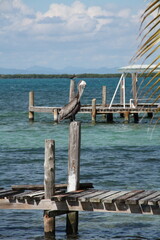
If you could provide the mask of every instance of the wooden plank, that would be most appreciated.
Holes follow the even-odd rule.
[[[42,184],[39,184],[35,185],[13,185],[11,186],[12,190],[20,190],[18,189],[27,190],[44,190],[44,185]],[[80,183],[79,185],[79,189],[82,189],[93,188],[93,184],[91,183]],[[55,188],[56,190],[63,189],[67,189],[67,184],[55,184]],[[5,189],[4,191],[6,191]]]
[[[154,192],[154,193],[143,198],[139,200],[139,204],[148,204],[148,202],[153,200],[157,198],[158,196],[160,199],[160,191],[158,191]]]
[[[28,193],[33,193],[33,191],[28,191],[30,192],[25,193],[27,192],[20,192],[22,193],[18,192],[19,193],[6,197],[11,200],[16,200],[17,199],[19,201],[24,201],[24,198],[23,197]]]
[[[52,196],[51,200],[52,199],[54,201],[63,201],[67,199],[68,197],[69,196],[73,194],[84,192],[84,190],[76,190],[78,191],[69,192],[63,193],[65,194],[60,194]]]
[[[116,201],[117,203],[121,203],[127,201],[125,200],[140,193],[144,192],[144,190],[134,190],[132,191],[131,191],[124,195],[117,198]]]
[[[148,204],[151,205],[158,205],[160,200],[160,196],[158,196],[148,201]]]
[[[108,203],[112,203],[119,197],[124,195],[130,191],[121,191],[119,192],[114,194],[110,196],[106,197],[102,199],[102,202]]]
[[[90,202],[102,202],[102,199],[106,197],[110,196],[119,192],[121,191],[104,191],[104,193],[98,196],[97,196],[90,198]]]
[[[89,190],[82,191],[78,193],[79,192],[74,192],[70,194],[67,196],[67,200],[72,201],[78,201],[80,197],[84,196],[84,195],[96,192],[97,191],[93,189],[89,189]]]
[[[90,193],[86,193],[85,195],[79,197],[78,200],[78,201],[85,202],[89,201],[90,196],[91,197],[94,197],[103,193],[104,193],[104,191],[100,191],[96,190],[95,191]]]
[[[5,191],[1,193],[0,194],[0,198],[4,198],[10,196],[10,195],[14,195],[14,194],[22,192],[24,190],[13,191],[15,190],[9,190]]]
[[[156,191],[145,191],[143,192],[138,194],[127,199],[126,198],[126,203],[129,204],[138,204],[138,201],[143,198],[150,195]]]

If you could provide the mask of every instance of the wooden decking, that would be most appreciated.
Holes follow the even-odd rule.
[[[66,187],[62,186],[56,189],[56,192],[54,196],[51,197],[51,199],[44,199],[44,191],[42,188],[38,188],[42,190],[31,190],[33,187],[28,188],[24,190],[24,186],[14,187],[8,190],[2,189],[0,191],[0,209],[26,209],[49,210],[54,215],[66,213],[73,211],[84,211],[105,212],[128,213],[151,214],[160,215],[160,191],[151,190],[143,190],[121,191],[116,190],[112,191],[107,189],[105,190],[98,190],[90,188],[77,190],[78,191],[66,192]]]

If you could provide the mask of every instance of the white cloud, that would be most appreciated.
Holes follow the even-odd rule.
[[[21,49],[25,52],[30,51],[35,52],[37,57],[43,49],[48,55],[52,53],[56,50],[63,55],[64,51],[64,48],[68,48],[70,52],[79,51],[80,48],[83,49],[83,56],[89,55],[88,51],[91,49],[90,53],[93,59],[97,59],[96,54],[102,60],[107,51],[113,51],[125,47],[126,43],[131,44],[130,40],[129,40],[132,33],[137,26],[137,15],[133,14],[131,9],[124,9],[120,10],[115,8],[110,8],[98,6],[98,0],[97,2],[97,6],[91,6],[89,7],[80,1],[76,1],[69,5],[61,4],[63,3],[55,4],[51,4],[46,12],[36,12],[34,11],[24,4],[22,0],[0,0],[0,45],[7,49],[7,48],[17,52]],[[133,37],[131,41],[135,41]],[[14,43],[15,43],[16,42],[17,50]]]
[[[122,18],[129,18],[131,15],[131,10],[129,9],[124,9],[118,12],[118,16]]]

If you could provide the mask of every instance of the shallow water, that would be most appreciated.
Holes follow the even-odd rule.
[[[28,93],[31,89],[35,91],[35,104],[43,106],[60,106],[66,103],[68,96],[69,79],[0,79],[0,110],[0,137],[1,141],[0,148],[0,182],[1,187],[9,187],[15,184],[43,184],[44,143],[45,139],[54,139],[56,142],[56,183],[65,183],[67,179],[68,136],[69,122],[67,121],[57,124],[54,123],[52,114],[35,114],[35,122],[28,122]],[[78,114],[77,119],[82,121],[81,164],[81,182],[92,182],[96,188],[100,189],[121,190],[144,189],[159,190],[159,177],[160,169],[159,165],[160,157],[160,124],[155,125],[157,115],[151,124],[150,119],[144,118],[142,122],[138,124],[134,124],[132,120],[130,124],[125,124],[117,117],[114,124],[107,124],[101,116],[97,116],[99,121],[97,124],[92,124],[89,115],[82,115]],[[154,240],[160,239],[159,216],[118,214],[106,213],[105,214],[85,212],[80,214],[79,229],[79,234],[75,238],[67,237],[65,233],[65,216],[57,217],[57,223],[56,240],[68,239],[89,240],[93,239],[97,240],[101,239],[114,240],[137,240],[141,239]],[[0,239],[19,240],[26,239],[40,240],[44,239],[43,234],[43,215],[42,211],[6,210],[0,210],[1,223],[0,226]],[[89,103],[93,97],[97,97],[97,102],[101,103],[101,89],[102,85],[106,85],[110,90],[107,96],[110,99],[118,79],[86,79],[87,86],[82,99],[82,103]]]

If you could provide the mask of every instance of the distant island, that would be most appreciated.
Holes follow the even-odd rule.
[[[35,78],[35,79],[39,78],[43,79],[44,78],[70,78],[68,79],[72,78],[73,75],[69,74],[0,74],[0,79],[6,79],[13,78],[11,79],[22,78],[20,79],[29,78]],[[121,73],[117,73],[105,74],[83,73],[85,74],[76,74],[76,77],[79,78],[111,78],[120,77],[121,75]],[[148,74],[144,73],[139,75],[141,76],[139,77],[144,77]],[[129,78],[131,75],[129,72],[128,74]],[[150,76],[150,77],[154,75],[153,72]]]

